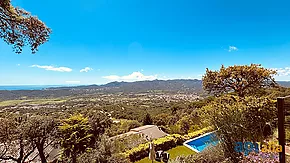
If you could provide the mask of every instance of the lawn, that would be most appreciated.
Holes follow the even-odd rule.
[[[167,151],[170,155],[170,159],[174,159],[178,156],[182,156],[182,155],[186,156],[188,155],[195,154],[195,152],[184,146],[178,146],[176,147],[171,149]],[[135,163],[152,163],[152,161],[147,158],[145,158],[141,160]],[[157,163],[157,161],[154,161],[154,163]]]

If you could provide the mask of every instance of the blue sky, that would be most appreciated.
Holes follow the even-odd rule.
[[[116,80],[134,81],[139,80],[186,78],[200,78],[206,68],[217,69],[223,64],[227,65],[259,63],[268,68],[279,68],[279,75],[276,80],[290,80],[290,31],[290,2],[286,0],[277,1],[267,0],[262,1],[258,0],[253,1],[247,0],[240,1],[226,0],[182,0],[176,1],[166,0],[75,0],[67,1],[53,0],[47,1],[25,0],[12,0],[13,5],[21,7],[36,15],[50,27],[53,31],[49,42],[41,46],[38,53],[32,55],[27,47],[21,55],[13,53],[12,47],[0,40],[0,85],[41,84],[101,84]]]

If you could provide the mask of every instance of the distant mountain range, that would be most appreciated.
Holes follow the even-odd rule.
[[[177,92],[179,91],[184,92],[198,92],[202,91],[202,81],[197,79],[191,80],[181,79],[177,79],[175,80],[159,80],[147,81],[125,82],[112,82],[107,84],[101,85],[93,85],[81,86],[65,87],[61,87],[47,88],[47,90],[75,90],[88,89],[86,90],[94,89],[102,91],[131,93],[153,91],[160,90],[158,91]]]
[[[184,92],[193,91],[202,91],[202,80],[194,79],[176,79],[174,80],[159,80],[147,81],[125,82],[116,82],[118,81],[108,83],[103,85],[89,85],[75,86],[55,87],[47,88],[47,90],[70,90],[75,89],[73,90],[80,89],[113,89],[117,91],[124,92],[136,92],[134,91],[140,92],[145,91],[159,90],[172,92],[179,91],[186,91]],[[290,87],[290,81],[277,81],[278,84],[284,87]]]
[[[178,79],[174,80],[158,80],[148,81],[126,82],[112,82],[107,84],[101,85],[72,86],[70,87],[56,87],[48,88],[41,90],[0,90],[0,100],[22,99],[23,97],[30,98],[47,98],[67,96],[87,94],[102,93],[130,93],[161,92],[176,93],[180,92],[185,93],[193,93],[200,94],[204,92],[202,88],[202,80],[193,79],[195,80],[187,79]],[[286,87],[290,87],[290,82],[286,81],[278,81],[279,85]]]
[[[198,94],[203,92],[202,87],[202,81],[197,79],[193,80],[178,79],[176,80],[158,80],[148,81],[126,82],[112,82],[107,84],[101,85],[72,86],[62,87],[56,87],[46,88],[42,90],[0,90],[0,100],[10,100],[14,99],[33,98],[53,98],[65,96],[71,96],[87,94],[101,93],[105,94],[114,93],[139,93],[158,92],[162,92],[175,93],[179,92],[188,93],[194,93]]]
[[[278,84],[284,87],[285,87],[289,88],[290,86],[290,81],[277,81]]]

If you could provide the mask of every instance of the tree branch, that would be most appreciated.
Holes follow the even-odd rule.
[[[24,163],[27,158],[33,153],[36,148],[36,146],[34,146],[32,150],[25,155],[22,162]]]
[[[17,159],[11,156],[7,156],[9,157],[0,157],[0,160],[10,160],[17,161]]]

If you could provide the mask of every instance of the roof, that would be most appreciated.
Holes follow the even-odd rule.
[[[148,136],[151,139],[155,139],[163,137],[168,135],[168,134],[162,131],[155,125],[147,125],[143,126],[131,129],[129,132],[112,137],[109,139],[122,138],[130,135],[137,134],[144,136],[144,138]]]
[[[134,131],[130,131],[128,132],[127,132],[123,134],[117,135],[110,138],[110,139],[121,138],[134,134],[138,134],[139,133]]]
[[[47,157],[48,162],[49,161],[52,161],[58,157],[60,149],[55,148],[51,145],[52,143],[52,141],[51,140],[44,148],[44,153]],[[40,163],[41,161],[39,154],[37,149],[35,149],[28,157],[25,162],[34,163]],[[7,154],[12,156],[13,157],[17,158],[19,157],[19,153],[18,151],[14,151],[14,149],[18,147],[20,147],[19,146],[15,140],[15,148],[11,148],[9,150]],[[12,163],[16,161],[8,160],[0,160],[1,163]],[[2,145],[1,143],[0,145]]]
[[[163,137],[167,135],[168,134],[162,131],[155,125],[147,125],[143,126],[129,130],[132,131],[137,132],[145,136],[147,136],[152,139],[155,139]]]
[[[146,130],[146,129],[154,127],[155,125],[146,125],[144,126],[143,126],[131,129],[130,131],[135,131],[140,132],[138,131]],[[156,127],[157,127],[158,126],[156,126]]]

